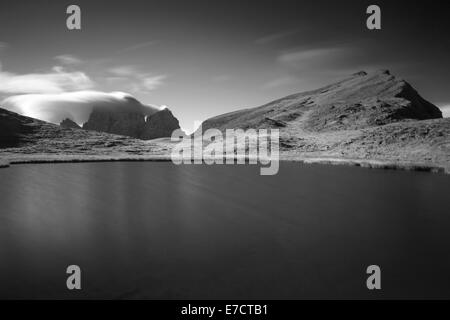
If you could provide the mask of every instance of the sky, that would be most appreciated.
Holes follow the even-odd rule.
[[[289,94],[317,88],[362,70],[388,69],[395,75],[405,79],[415,87],[423,97],[442,108],[446,115],[450,115],[450,39],[448,35],[450,24],[446,0],[420,1],[311,0],[305,1],[265,0],[153,1],[97,1],[1,0],[0,5],[0,101],[12,96],[27,94],[63,94],[76,91],[101,92],[127,92],[145,104],[169,107],[180,122],[181,127],[189,132],[193,130],[195,121],[202,121],[210,117],[239,109],[258,106]],[[366,26],[366,7],[372,3],[381,6],[382,30],[368,30]],[[81,9],[81,30],[68,30],[66,26],[66,8],[71,4],[77,4]]]

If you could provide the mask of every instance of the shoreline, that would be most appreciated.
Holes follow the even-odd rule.
[[[6,168],[10,166],[10,163],[8,161],[0,160],[0,168]]]
[[[442,166],[417,163],[399,162],[376,160],[349,159],[331,158],[312,158],[308,159],[292,160],[293,161],[299,161],[308,164],[338,165],[350,166],[354,166],[371,169],[394,170],[427,172],[431,173],[450,174],[450,169]]]
[[[395,161],[358,159],[317,157],[292,157],[280,156],[280,162],[297,162],[305,164],[336,165],[349,166],[353,166],[371,169],[415,171],[443,174],[450,174],[450,167],[420,163]],[[172,162],[171,157],[166,155],[153,155],[151,156],[130,157],[124,156],[111,157],[101,156],[95,156],[73,157],[67,156],[66,158],[56,157],[47,157],[13,158],[6,160],[0,160],[0,168],[7,168],[12,165],[27,164],[74,163],[97,162]],[[250,158],[246,156],[246,162]]]

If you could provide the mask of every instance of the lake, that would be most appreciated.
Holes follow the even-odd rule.
[[[245,165],[174,165],[168,162],[106,162],[98,163],[42,164],[16,165],[0,170],[0,298],[211,299],[389,298],[450,298],[450,176],[418,172],[372,170],[354,167],[316,165],[282,162],[277,176],[259,176],[259,166]],[[82,291],[66,290],[66,267],[73,264],[80,265],[82,272]],[[369,291],[366,287],[366,267],[373,264],[381,266],[381,291]]]

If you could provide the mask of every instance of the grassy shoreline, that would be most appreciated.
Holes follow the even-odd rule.
[[[355,166],[372,169],[394,170],[417,171],[446,174],[450,174],[450,167],[446,167],[437,165],[420,163],[395,161],[356,159],[325,157],[291,157],[281,156],[279,161],[286,162],[297,162],[307,164],[336,165]],[[172,161],[170,156],[164,155],[136,156],[100,156],[96,155],[90,156],[85,155],[81,157],[77,156],[56,156],[41,156],[19,157],[14,157],[7,160],[0,160],[0,168],[6,168],[11,165],[22,164],[37,164],[60,163],[106,162],[142,162],[146,161],[167,162]],[[250,159],[246,156],[246,160]]]
[[[6,168],[10,166],[10,163],[4,160],[1,160],[0,158],[0,168]]]
[[[337,159],[317,158],[308,159],[299,160],[306,164],[338,165],[355,166],[372,169],[396,170],[413,171],[418,171],[434,173],[439,173],[450,174],[450,168],[446,168],[441,166],[424,164],[419,163],[399,162],[395,162],[375,160],[346,159]]]

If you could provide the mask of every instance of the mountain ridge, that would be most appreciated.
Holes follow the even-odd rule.
[[[144,155],[153,157],[164,156],[168,153],[167,146],[156,142],[139,140],[124,136],[95,131],[84,130],[80,128],[68,128],[33,118],[27,117],[0,107],[0,160],[11,162],[30,162],[39,161],[43,162],[108,160],[131,159],[136,159]]]
[[[450,168],[450,118],[443,118],[440,109],[420,96],[418,92],[406,81],[396,77],[386,70],[382,70],[372,73],[358,72],[342,80],[318,89],[289,95],[255,108],[248,108],[213,117],[204,121],[196,133],[212,128],[218,129],[223,132],[227,129],[280,129],[280,155],[282,159],[293,160],[314,158],[319,159],[348,159],[364,161],[371,160],[398,163],[431,163]]]
[[[379,103],[383,102],[391,108],[380,112],[390,111],[398,119],[411,119],[422,120],[436,118],[442,118],[442,114],[439,108],[422,98],[412,86],[404,80],[391,75],[388,70],[382,70],[373,73],[359,72],[345,79],[318,89],[289,95],[254,108],[248,108],[213,117],[203,122],[202,129],[215,128],[221,130],[229,128],[251,128],[255,129],[262,128],[270,128],[270,120],[267,124],[267,119],[283,121],[292,121],[299,117],[303,111],[316,107],[313,113],[320,112],[322,116],[327,112],[332,115],[338,111],[331,111],[330,107],[342,107],[356,105],[371,107],[382,107]],[[412,109],[408,102],[413,103]]]
[[[123,110],[117,111],[105,110],[94,108],[89,117],[88,121],[83,124],[83,129],[127,136],[138,139],[144,140],[148,140],[165,137],[169,137],[173,131],[180,128],[178,120],[167,107],[150,114],[146,114],[139,112]]]

